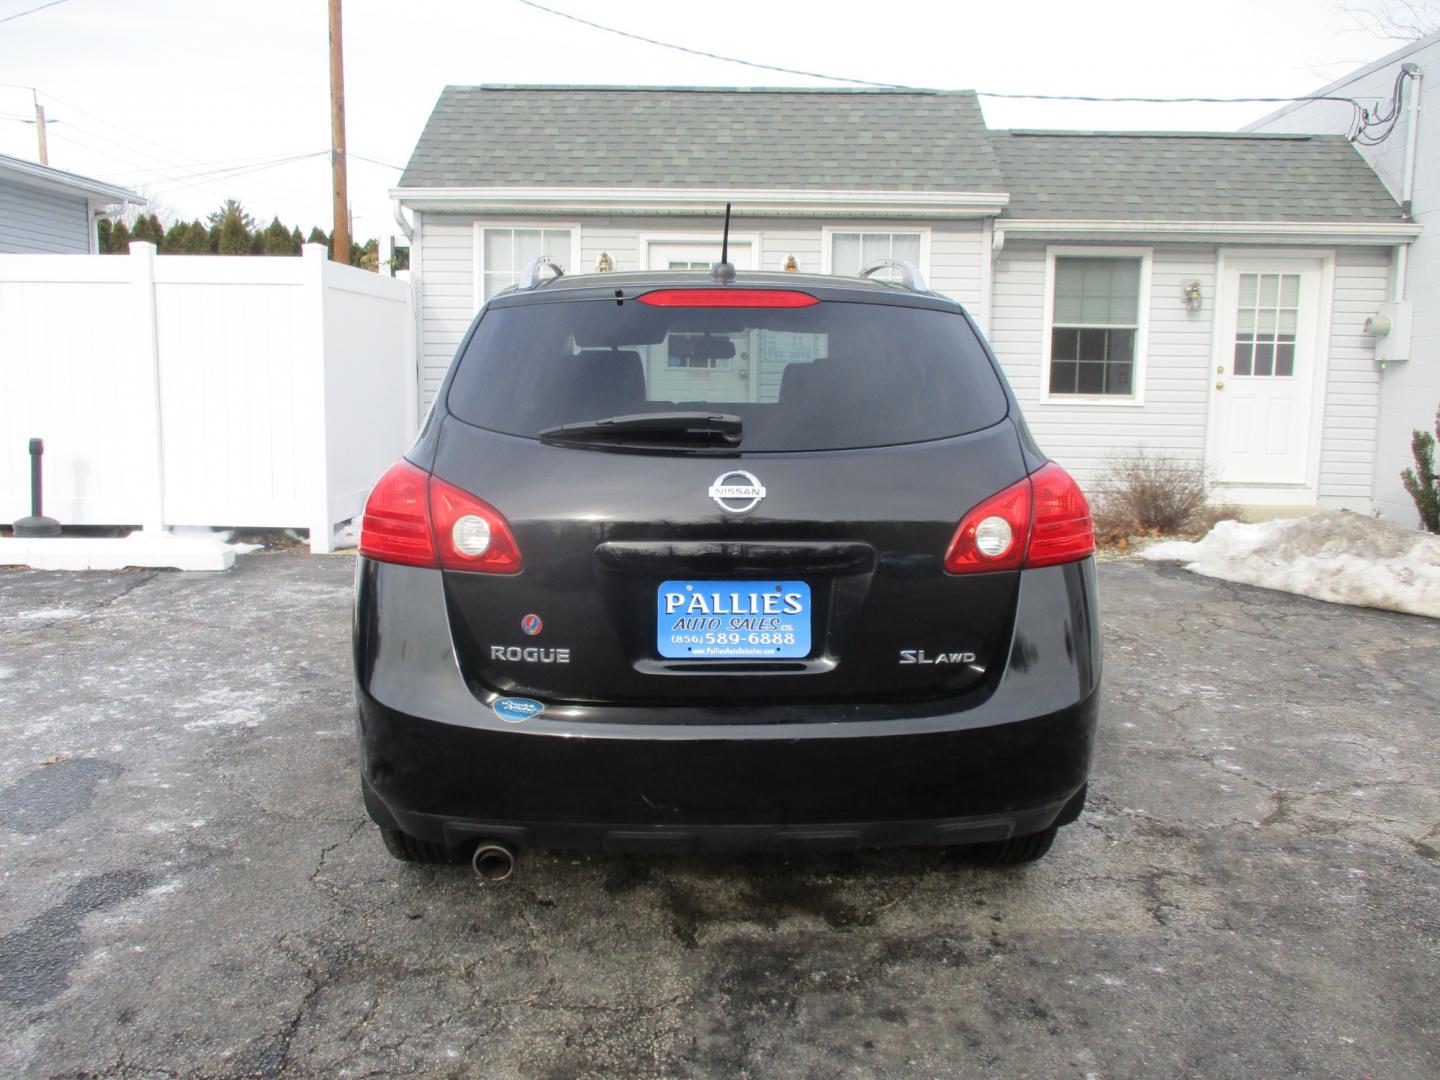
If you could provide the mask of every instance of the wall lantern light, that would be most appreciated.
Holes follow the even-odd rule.
[[[787,256],[783,268],[785,272],[798,272],[799,268],[798,259],[792,254]]]
[[[1200,281],[1192,280],[1182,285],[1182,299],[1189,313],[1197,313],[1201,311],[1202,305],[1202,297]]]
[[[596,267],[597,272],[612,272],[615,268],[614,260],[608,251],[602,251],[597,258]]]

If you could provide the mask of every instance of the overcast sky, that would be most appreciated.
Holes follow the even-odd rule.
[[[30,87],[38,88],[50,120],[50,165],[143,189],[178,217],[202,216],[232,194],[263,222],[277,214],[288,224],[330,226],[329,170],[323,155],[239,176],[218,171],[329,150],[326,0],[68,0],[0,26],[0,101],[0,153],[36,160]],[[1281,96],[1302,94],[1398,47],[1357,28],[1335,0],[1212,0],[1204,4],[1134,0],[1014,0],[1002,4],[949,0],[724,0],[545,0],[546,5],[659,39],[781,66],[917,86],[1057,94],[1172,96]],[[345,59],[350,152],[397,166],[404,165],[440,89],[447,83],[653,84],[836,86],[690,56],[619,38],[504,0],[345,0]],[[1111,128],[1232,130],[1274,108],[1266,105],[1131,105],[981,100],[991,127]],[[350,193],[358,237],[394,231],[388,194],[400,172],[351,158]],[[36,7],[45,0],[0,0],[0,19]]]

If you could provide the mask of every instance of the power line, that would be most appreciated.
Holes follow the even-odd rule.
[[[194,177],[182,177],[152,185],[155,190],[161,190],[168,187],[181,186],[210,191],[221,195],[225,194],[225,188],[217,186],[235,176],[243,175],[257,169],[249,167],[226,175],[223,169],[210,174],[198,174]],[[76,138],[68,132],[59,135],[62,141],[78,146],[122,164],[144,169],[144,167],[132,159],[126,158],[88,142]],[[315,156],[328,152],[322,151],[315,153],[297,156],[263,164],[259,168],[268,168],[302,158]],[[276,198],[272,201],[285,204],[296,210],[311,211],[303,203],[286,198]]]
[[[58,5],[67,1],[65,0],[48,0],[50,1],[33,8],[0,18],[0,24],[15,20],[23,17]]]
[[[362,161],[396,171],[404,171],[404,167],[373,159],[347,150],[346,155],[347,157]]]
[[[759,69],[832,81],[891,89],[916,90],[920,88],[894,83],[876,82],[862,79],[830,75],[821,73],[755,62],[661,41],[591,21],[569,13],[557,10],[531,0],[518,0],[520,4],[608,33],[663,48],[706,58],[713,59]]]
[[[1267,96],[1243,97],[1180,96],[1176,97],[1071,95],[984,91],[976,90],[975,96],[989,98],[1078,102],[1085,103],[1199,104],[1275,104],[1314,101],[1335,101],[1349,104],[1354,111],[1350,138],[1362,141],[1367,128],[1377,123],[1384,124],[1390,117],[1374,117],[1367,108],[1354,98],[1332,95]],[[922,92],[940,92],[933,88],[916,87],[897,83],[880,82],[761,63],[662,41],[596,22],[546,6],[533,0],[516,0],[521,4],[603,32],[662,48],[753,68],[857,85]]]
[[[156,141],[135,131],[123,127],[107,119],[44,91],[39,92],[49,100],[96,120],[110,130],[128,135],[142,142],[163,150],[174,158],[181,158],[187,165],[135,147],[128,147],[104,136],[98,136],[108,142],[162,163],[182,168],[207,164],[194,156]],[[297,193],[262,183],[256,184],[253,180],[251,184],[234,186],[242,190],[247,190],[256,197],[285,203],[296,209],[307,209],[294,200]],[[203,190],[220,191],[212,186],[191,184]],[[27,87],[19,87],[23,89],[34,89]]]
[[[222,180],[272,168],[298,161],[329,155],[329,149],[265,160],[255,164],[231,166],[207,172],[202,172],[161,179],[155,186],[161,188],[194,179],[211,177]]]

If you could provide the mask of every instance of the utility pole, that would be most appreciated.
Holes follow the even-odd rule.
[[[341,0],[329,0],[329,29],[331,92],[333,211],[332,260],[348,265],[350,257],[350,233],[347,186],[347,169],[345,141],[344,90],[342,43]]]
[[[38,96],[34,96],[34,104],[38,142],[39,164],[48,166],[48,157],[46,123],[44,107],[38,103]]]

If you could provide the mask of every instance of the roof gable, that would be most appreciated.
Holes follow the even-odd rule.
[[[1000,192],[1003,186],[975,93],[866,90],[451,86],[443,91],[399,183],[401,188],[488,187],[543,185],[548,187],[647,186],[759,189]]]

